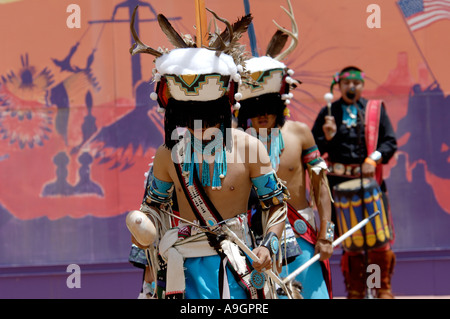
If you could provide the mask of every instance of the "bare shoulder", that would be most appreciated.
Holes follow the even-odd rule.
[[[165,146],[166,145],[161,145],[156,151],[153,162],[153,168],[155,176],[162,180],[167,181],[171,180],[170,179],[169,170],[169,164],[173,166],[172,155],[172,151]]]
[[[171,158],[171,150],[164,145],[160,145],[156,151],[155,155],[155,159],[158,158],[166,160],[167,158]]]
[[[312,134],[311,131],[311,130],[308,125],[302,122],[287,120],[284,126],[288,131],[292,131],[303,135],[304,134]]]
[[[251,136],[248,134],[240,128],[231,128],[231,131],[233,135],[233,138],[242,139],[246,136]]]
[[[310,147],[316,144],[311,130],[308,125],[302,122],[292,121],[286,121],[286,122],[282,129],[283,137],[289,138],[290,137],[294,139],[299,140],[301,144],[303,149]]]
[[[250,176],[254,177],[259,175],[268,173],[271,169],[270,160],[267,150],[262,142],[257,138],[239,129],[233,129],[233,138],[235,139],[233,144],[235,145],[237,153],[241,154],[240,160],[244,159],[244,161],[248,166],[250,170]]]
[[[239,148],[245,148],[245,150],[252,152],[252,151],[257,152],[262,146],[265,150],[264,144],[256,137],[246,132],[241,129],[232,129],[233,131],[234,144],[237,144]]]

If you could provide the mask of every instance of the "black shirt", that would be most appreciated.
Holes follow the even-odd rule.
[[[358,111],[357,123],[356,127],[347,127],[346,123],[342,123],[343,117],[343,105],[347,105],[342,98],[331,104],[331,114],[334,116],[337,128],[336,134],[330,141],[326,141],[322,127],[325,122],[325,116],[329,114],[326,105],[319,113],[313,126],[312,131],[317,145],[322,155],[328,152],[328,159],[332,162],[347,164],[361,164],[368,155],[365,140],[364,120],[361,127],[361,118],[364,119],[365,110],[367,104],[367,100],[362,98],[357,101]],[[376,149],[382,154],[382,163],[386,165],[397,149],[397,143],[394,131],[386,111],[383,103],[380,114],[379,135]]]

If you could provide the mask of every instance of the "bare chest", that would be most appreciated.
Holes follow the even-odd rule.
[[[247,210],[247,203],[251,187],[251,181],[249,178],[249,174],[244,164],[236,163],[227,163],[227,173],[221,180],[221,187],[215,190],[210,186],[202,186],[204,192],[215,208],[219,213],[223,219],[231,218]],[[182,217],[191,220],[198,219],[192,207],[197,204],[192,202],[187,188],[183,186],[184,182],[177,177],[175,171],[175,177],[174,179],[176,188],[179,211]],[[198,174],[200,182],[203,171],[202,165],[199,165],[199,170]],[[210,166],[209,174],[212,179],[213,170]]]

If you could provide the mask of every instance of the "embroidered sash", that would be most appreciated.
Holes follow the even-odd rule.
[[[315,246],[317,242],[317,232],[306,220],[294,207],[287,203],[288,211],[288,219],[291,224],[294,231],[297,235],[305,240],[311,244]],[[322,271],[329,295],[331,300],[332,298],[331,270],[330,262],[328,258],[327,260],[321,261]]]
[[[379,130],[380,117],[382,102],[381,100],[369,100],[366,107],[365,118],[365,133],[367,152],[368,155],[372,154],[376,149],[378,140]],[[375,177],[379,185],[381,185],[382,179],[382,164],[378,164],[376,168]]]
[[[179,178],[183,191],[193,212],[198,220],[199,220],[201,225],[211,227],[215,225],[219,222],[223,221],[223,219],[205,192],[199,181],[195,166],[193,173],[193,185],[189,186],[189,176],[183,176],[182,171],[182,165],[174,163],[178,178]]]

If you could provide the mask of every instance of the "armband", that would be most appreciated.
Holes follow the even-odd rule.
[[[325,161],[321,156],[320,152],[316,144],[311,147],[302,151],[302,161],[306,166],[309,176],[312,177],[314,173],[315,175],[324,177],[319,182],[318,189],[320,193],[320,187],[321,187],[320,183],[325,182],[331,202],[334,202],[328,182],[328,180],[325,175],[327,174],[328,170],[327,165]],[[312,178],[310,178],[310,195],[314,202],[318,199],[320,194],[313,194],[314,187]]]
[[[153,168],[151,168],[148,174],[145,194],[143,203],[150,204],[153,202],[160,204],[165,204],[170,202],[172,197],[172,193],[174,188],[174,182],[168,182],[162,181],[155,177],[153,173]]]
[[[318,175],[322,171],[328,171],[328,169],[327,165],[325,161],[321,156],[317,146],[315,144],[314,146],[305,150],[303,150],[302,155],[302,159],[303,163],[307,165],[307,168],[311,170],[317,174]]]
[[[276,255],[279,249],[279,240],[277,235],[273,232],[269,232],[264,238],[261,243],[261,246],[263,246],[267,248],[271,254],[272,255]]]
[[[277,205],[281,203],[288,197],[288,193],[287,189],[279,180],[274,171],[267,174],[256,177],[251,179],[254,187],[258,196],[258,198],[261,202],[263,209],[267,209],[273,205]]]
[[[302,151],[302,162],[307,165],[312,166],[313,166],[325,161],[321,158],[321,155],[317,145],[315,145],[311,147]]]

